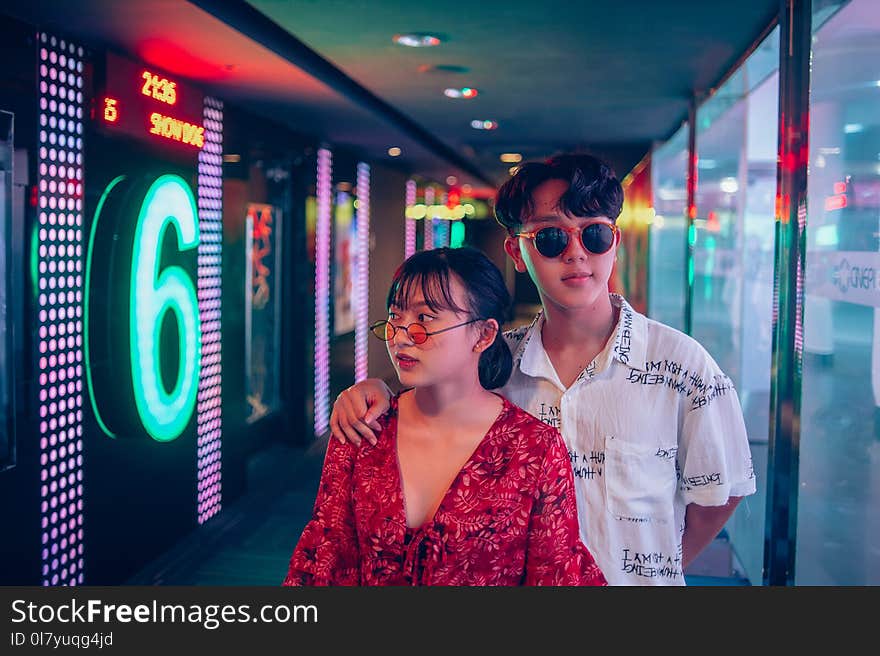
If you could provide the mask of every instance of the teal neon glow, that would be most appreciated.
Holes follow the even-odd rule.
[[[173,227],[177,234],[177,244],[180,251],[197,248],[200,240],[196,203],[191,189],[183,179],[175,175],[163,175],[154,182],[147,192],[140,210],[134,240],[131,283],[130,335],[132,379],[137,411],[146,430],[155,440],[165,442],[178,438],[190,419],[196,403],[201,359],[201,332],[196,291],[191,278],[183,268],[175,265],[159,270],[161,244],[166,230]],[[160,335],[162,322],[167,312],[173,312],[178,323],[179,359],[177,379],[173,390],[169,394],[163,383],[160,368]]]
[[[107,426],[103,420],[95,397],[92,376],[92,367],[89,348],[89,339],[90,305],[89,300],[90,296],[92,259],[94,254],[93,246],[102,209],[110,193],[115,186],[124,180],[125,176],[118,176],[110,182],[103,192],[96,209],[94,219],[92,223],[87,253],[85,277],[84,302],[84,333],[86,337],[84,341],[85,365],[89,395],[95,417],[102,431],[110,437],[115,438],[116,436]]]
[[[459,248],[463,246],[465,237],[465,227],[463,221],[452,221],[450,228],[450,248]]]
[[[689,288],[692,288],[694,281],[694,264],[693,257],[692,255],[688,257],[687,264],[687,276]],[[689,253],[692,253],[696,242],[696,227],[691,223],[688,227],[688,237]]]
[[[39,225],[35,222],[31,235],[30,250],[30,272],[31,282],[34,298],[39,297],[38,276],[39,239]]]

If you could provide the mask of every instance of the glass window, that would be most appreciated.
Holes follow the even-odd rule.
[[[334,253],[333,279],[334,283],[334,334],[338,336],[353,332],[355,325],[353,299],[354,289],[353,285],[355,250],[357,226],[355,220],[354,197],[345,191],[337,191],[335,198],[333,237],[335,246]]]
[[[697,110],[697,169],[692,332],[732,380],[738,392],[746,422],[757,480],[757,494],[746,499],[728,525],[728,532],[746,575],[755,584],[762,583],[771,354],[777,141],[779,32],[777,27],[704,105]]]
[[[685,225],[687,196],[686,192],[688,127],[685,123],[672,138],[653,152],[651,163],[652,195],[655,212],[650,229],[648,291],[648,313],[651,318],[680,330],[684,330],[686,244]]]
[[[651,198],[650,160],[645,160],[622,180],[625,202],[616,223],[620,227],[621,239],[617,252],[617,258],[611,278],[611,286],[613,290],[623,295],[634,309],[641,313],[647,313],[648,247],[650,227],[656,215]]]
[[[800,585],[877,585],[880,581],[880,549],[876,546],[880,528],[880,345],[880,252],[880,17],[875,0],[852,0],[836,13],[826,6],[814,20],[810,113],[807,243],[805,283],[801,421],[796,569],[795,582]]]
[[[0,111],[0,471],[14,464],[14,417],[12,375],[14,368],[12,362],[12,350],[10,269],[12,245],[10,232],[12,224],[12,165],[14,153],[13,140],[13,115],[7,112]]]
[[[281,210],[271,205],[250,203],[248,207],[246,221],[247,247],[247,278],[251,283],[248,288],[245,311],[246,323],[246,397],[250,410],[248,421],[253,422],[280,407],[281,315],[281,268],[280,249]]]

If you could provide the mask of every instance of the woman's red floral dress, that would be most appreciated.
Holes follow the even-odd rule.
[[[606,585],[605,578],[579,537],[572,471],[564,443],[557,431],[505,400],[500,414],[448,489],[433,519],[418,528],[407,528],[397,453],[397,397],[380,423],[383,429],[375,446],[356,447],[330,439],[312,519],[307,524],[291,558],[285,585]]]

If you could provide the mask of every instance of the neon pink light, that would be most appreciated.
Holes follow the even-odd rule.
[[[205,96],[203,112],[204,135],[205,145],[199,152],[198,177],[198,200],[200,236],[197,258],[198,281],[197,294],[202,331],[202,363],[197,400],[197,520],[200,525],[221,511],[222,487],[220,480],[222,435],[221,318],[221,279],[222,259],[220,245],[222,241],[222,170],[223,102]]]
[[[329,427],[329,306],[330,284],[329,274],[330,256],[331,191],[332,154],[328,149],[318,149],[317,158],[316,256],[315,305],[315,348],[314,377],[315,381],[314,400],[314,435],[319,436],[326,432]]]
[[[40,356],[38,363],[40,433],[41,527],[42,585],[75,585],[83,582],[82,563],[68,569],[66,552],[61,559],[49,557],[67,546],[66,532],[82,534],[83,519],[82,506],[63,507],[67,500],[66,488],[83,479],[82,456],[68,458],[68,449],[60,444],[66,441],[69,431],[82,432],[82,397],[73,392],[82,385],[82,371],[66,367],[65,363],[81,360],[77,347],[82,338],[82,324],[66,321],[67,317],[82,316],[82,277],[63,274],[81,270],[82,238],[82,185],[70,181],[82,179],[82,139],[72,135],[82,133],[82,61],[82,48],[41,32],[39,100],[43,113],[39,119],[44,129],[39,131],[38,192],[37,205],[42,208],[66,210],[62,214],[39,212],[39,224],[78,226],[69,229],[41,228],[38,234],[38,287],[43,290],[61,288],[68,292],[40,293],[37,320]],[[58,167],[56,160],[66,164]]]
[[[368,363],[369,311],[369,258],[370,228],[370,166],[360,162],[357,166],[357,191],[358,207],[356,212],[357,230],[356,259],[357,265],[354,283],[355,287],[355,381],[359,382],[367,378]]]
[[[405,259],[414,254],[416,249],[416,220],[407,216],[405,219],[405,251],[404,253]],[[406,184],[406,193],[405,202],[407,211],[416,204],[417,186],[415,180],[408,180]]]
[[[434,243],[433,220],[434,220],[432,207],[435,199],[435,191],[431,186],[425,188],[425,203],[427,210],[424,220],[424,231],[423,250],[429,250],[434,248]]]

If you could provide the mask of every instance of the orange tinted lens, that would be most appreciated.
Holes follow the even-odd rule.
[[[409,326],[407,330],[410,337],[415,344],[421,344],[427,341],[428,336],[425,327],[420,324],[414,323]]]
[[[394,326],[389,322],[385,322],[384,327],[384,341],[392,341],[395,331]]]

